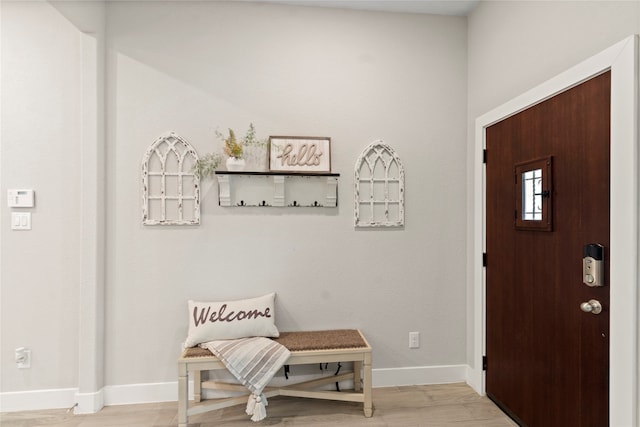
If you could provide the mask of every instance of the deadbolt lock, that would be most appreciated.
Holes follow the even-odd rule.
[[[598,287],[604,285],[604,246],[597,244],[589,244],[583,247],[583,283],[590,287]]]

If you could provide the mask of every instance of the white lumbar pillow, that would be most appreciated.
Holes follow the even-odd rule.
[[[215,340],[251,337],[279,337],[279,332],[275,324],[275,312],[274,308],[275,292],[259,297],[240,300],[216,302],[203,302],[188,300],[189,318],[188,336],[184,347],[192,347],[201,343]]]

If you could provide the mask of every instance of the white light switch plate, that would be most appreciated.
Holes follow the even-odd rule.
[[[31,212],[12,212],[11,222],[12,230],[31,230]]]

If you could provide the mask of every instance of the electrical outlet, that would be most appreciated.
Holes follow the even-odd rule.
[[[24,347],[19,347],[21,348],[16,348],[15,353],[15,361],[18,369],[26,369],[31,368],[31,350]]]
[[[420,346],[420,333],[418,332],[410,332],[409,335],[409,348],[419,348]]]

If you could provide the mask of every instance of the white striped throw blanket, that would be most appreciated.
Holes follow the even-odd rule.
[[[248,415],[252,415],[252,421],[260,421],[266,417],[267,398],[263,395],[263,390],[276,373],[285,363],[289,357],[290,351],[282,345],[268,338],[260,337],[253,337],[230,340],[217,340],[200,344],[200,346],[206,348],[222,361],[231,374],[251,391],[247,405],[246,411]]]

